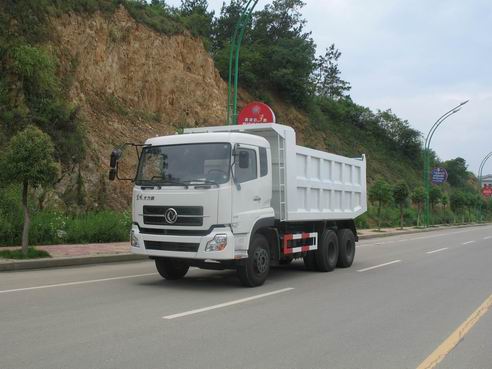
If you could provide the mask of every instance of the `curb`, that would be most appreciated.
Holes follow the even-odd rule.
[[[101,255],[78,257],[73,257],[51,258],[27,260],[4,261],[0,261],[0,271],[12,271],[32,269],[51,268],[71,266],[76,266],[94,264],[131,261],[142,260],[147,259],[147,256],[128,253],[123,254]]]
[[[440,226],[424,229],[418,229],[398,231],[390,232],[386,233],[384,232],[373,234],[359,235],[359,240],[369,239],[376,238],[387,237],[412,234],[424,233],[442,230],[453,229],[486,226],[491,224],[489,223],[478,223],[476,224],[470,224],[454,226]]]

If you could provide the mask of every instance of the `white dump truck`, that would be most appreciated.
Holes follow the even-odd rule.
[[[366,187],[366,157],[348,158],[296,145],[295,130],[285,125],[267,123],[265,124],[235,125],[186,129],[183,134],[151,138],[141,145],[138,168],[134,181],[132,209],[131,249],[133,253],[146,255],[155,260],[156,268],[163,277],[170,280],[184,277],[190,266],[208,269],[236,269],[241,282],[248,287],[264,284],[272,265],[288,264],[295,258],[303,258],[306,269],[328,272],[337,267],[351,267],[355,253],[355,243],[358,239],[354,219],[367,210]],[[121,156],[121,149],[114,149],[111,158],[110,180],[118,176],[118,161]]]

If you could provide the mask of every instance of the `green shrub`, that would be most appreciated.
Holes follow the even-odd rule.
[[[131,225],[130,213],[119,213],[112,211],[101,211],[103,212],[93,213],[71,219],[67,224],[66,231],[67,243],[86,243],[109,242],[126,241],[129,237],[129,233]]]
[[[88,243],[111,242],[127,241],[129,238],[129,233],[131,225],[131,217],[129,212],[108,211],[90,212],[85,214],[69,216],[59,212],[47,211],[35,212],[32,216],[32,221],[30,231],[30,245],[42,245],[66,243]],[[0,245],[4,246],[19,245],[22,229],[22,216],[11,217],[0,214]]]
[[[23,259],[44,258],[51,257],[49,253],[43,250],[39,250],[32,247],[31,247],[29,248],[28,249],[27,254],[23,254],[21,250],[0,250],[0,258],[15,259]]]

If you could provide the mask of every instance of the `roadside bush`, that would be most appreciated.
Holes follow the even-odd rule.
[[[129,239],[129,233],[131,225],[130,213],[119,213],[112,211],[103,211],[96,213],[92,213],[74,218],[67,223],[66,231],[67,243],[87,243],[110,242],[125,241]]]
[[[129,238],[129,233],[131,225],[131,218],[129,212],[102,211],[100,212],[89,212],[85,214],[69,216],[59,212],[47,211],[43,211],[33,213],[30,231],[30,245],[41,245],[67,243],[88,243],[111,242],[127,241]],[[6,246],[19,245],[21,240],[20,238],[22,230],[22,215],[14,217],[0,214],[0,246]]]

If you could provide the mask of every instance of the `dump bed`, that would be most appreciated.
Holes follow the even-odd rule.
[[[271,146],[273,187],[272,202],[276,218],[282,221],[331,220],[353,219],[367,211],[366,182],[366,165],[365,156],[358,158],[350,158],[296,145],[295,131],[290,127],[278,124],[265,123],[267,124],[238,125],[196,128],[186,129],[184,133],[223,132],[227,131],[248,133],[261,136],[267,139]]]

